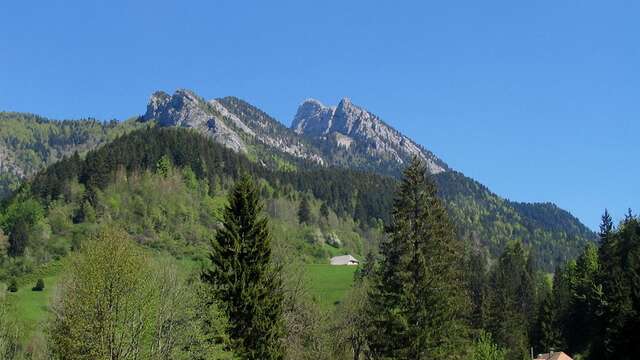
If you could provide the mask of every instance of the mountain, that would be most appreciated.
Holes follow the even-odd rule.
[[[328,158],[330,163],[351,167],[356,166],[363,169],[396,174],[414,157],[418,157],[424,161],[431,173],[436,174],[446,171],[448,167],[444,162],[429,151],[395,129],[374,114],[361,107],[355,105],[347,98],[343,98],[336,107],[327,107],[317,100],[309,99],[303,102],[299,107],[293,121],[291,128],[298,134],[313,140],[316,145],[323,150],[323,154]]]
[[[494,256],[499,254],[509,241],[518,240],[531,246],[537,253],[539,266],[550,271],[558,264],[577,255],[585,244],[595,240],[595,234],[569,213],[550,203],[533,204],[513,202],[494,193],[485,186],[453,169],[430,151],[399,132],[371,112],[344,99],[335,107],[328,107],[315,100],[306,100],[300,105],[290,129],[260,109],[236,97],[228,97],[206,100],[189,90],[177,90],[173,95],[158,91],[152,94],[144,114],[135,120],[119,123],[106,123],[79,121],[59,122],[40,119],[23,121],[34,128],[26,132],[17,119],[28,115],[12,114],[12,127],[1,127],[6,139],[21,138],[27,133],[29,147],[35,149],[57,149],[53,151],[34,151],[31,160],[23,161],[20,165],[4,160],[5,168],[1,175],[14,174],[14,188],[19,177],[31,177],[34,171],[77,150],[81,152],[96,147],[136,128],[147,127],[190,129],[248,159],[254,172],[264,168],[290,175],[265,178],[272,188],[284,182],[301,192],[310,192],[316,198],[328,204],[340,216],[354,219],[364,229],[385,221],[393,195],[395,181],[408,161],[415,156],[424,160],[433,176],[461,237],[474,247],[486,249]],[[35,191],[44,194],[64,194],[66,190],[56,179],[64,176],[65,168],[54,171],[53,183],[35,187]],[[18,159],[15,155],[23,142],[4,140],[3,144],[13,152],[0,151],[3,159]],[[146,148],[142,147],[131,153],[144,159]],[[96,172],[106,159],[92,159]],[[222,180],[211,178],[212,186]],[[30,164],[28,173],[24,164]],[[353,172],[344,175],[345,169]],[[325,171],[311,173],[315,169]]]
[[[157,92],[152,95],[145,114],[141,118],[142,122],[156,121],[159,126],[192,128],[208,136],[213,140],[233,150],[253,156],[265,156],[264,147],[277,152],[294,158],[323,163],[318,151],[304,142],[302,138],[293,134],[285,127],[262,111],[239,99],[231,97],[219,99],[205,100],[189,90],[179,89],[172,95],[162,92]]]
[[[265,165],[275,156],[300,170],[315,165],[339,167],[397,177],[405,166],[414,156],[423,159],[437,182],[442,196],[462,236],[475,246],[489,249],[491,254],[498,255],[510,240],[519,240],[537,249],[539,265],[551,271],[556,264],[575,257],[586,243],[595,239],[594,233],[569,213],[550,203],[539,204],[519,203],[502,198],[483,185],[448,166],[442,159],[398,131],[374,114],[344,98],[334,107],[325,106],[317,100],[309,99],[302,102],[289,129],[258,108],[238,98],[230,97],[206,101],[187,90],[178,90],[173,96],[158,92],[152,96],[144,120],[156,120],[160,126],[177,126],[195,128],[224,146],[247,154]],[[370,221],[366,217],[355,214],[359,209],[354,208],[346,211],[360,221]],[[198,124],[220,122],[221,126],[203,126]],[[312,162],[300,167],[299,161]],[[241,143],[227,139],[241,139]]]

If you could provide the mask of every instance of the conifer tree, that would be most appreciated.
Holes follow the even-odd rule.
[[[298,219],[300,224],[309,224],[311,219],[311,215],[308,200],[306,196],[303,196],[299,206],[298,213]]]
[[[415,159],[404,173],[404,177],[395,200],[387,238],[381,243],[381,260],[372,277],[372,287],[369,293],[370,305],[368,310],[371,323],[368,340],[372,356],[377,359],[459,359],[466,358],[467,325],[465,319],[468,305],[462,277],[462,250],[460,242],[456,238],[445,209],[436,195],[436,188],[431,178],[427,177],[424,165],[419,160]]]
[[[271,238],[267,220],[262,214],[262,206],[258,188],[246,174],[236,184],[230,193],[227,206],[224,211],[222,228],[217,232],[210,255],[211,267],[203,273],[202,280],[212,286],[214,300],[219,301],[223,310],[229,318],[229,335],[233,343],[235,352],[244,359],[268,360],[275,359],[282,359],[284,351],[281,342],[284,330],[282,317],[283,307],[282,284],[278,268],[271,261]]]
[[[327,202],[323,202],[320,208],[320,214],[322,218],[327,219],[328,219],[329,215],[329,209],[326,203]]]
[[[488,303],[487,326],[498,344],[509,350],[509,358],[520,358],[528,353],[529,345],[529,333],[530,329],[529,316],[532,305],[530,298],[535,296],[532,287],[531,275],[525,250],[520,242],[511,242],[499,258],[491,277],[491,290],[488,295]]]

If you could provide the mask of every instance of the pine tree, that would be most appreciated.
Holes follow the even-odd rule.
[[[554,349],[564,349],[564,344],[561,330],[562,328],[559,323],[552,294],[549,294],[543,298],[540,306],[537,324],[539,328],[540,339],[536,345],[536,352],[541,353],[549,352]]]
[[[426,176],[426,169],[419,160],[415,159],[404,173],[404,177],[394,204],[387,238],[381,243],[381,260],[372,277],[372,287],[368,295],[371,305],[368,310],[372,325],[367,338],[373,358],[384,359],[454,359],[465,358],[467,327],[465,320],[468,305],[462,277],[462,251],[460,242],[456,239],[445,209],[436,195],[436,187],[432,180]]]
[[[488,307],[487,322],[488,328],[495,338],[498,344],[509,350],[509,358],[520,358],[528,353],[530,325],[529,318],[532,307],[531,297],[535,296],[529,268],[525,250],[520,242],[511,242],[499,258],[491,277],[491,289],[487,297]]]
[[[329,209],[326,203],[327,202],[323,202],[320,208],[320,214],[322,218],[327,219],[328,219],[329,215]]]
[[[203,273],[202,280],[212,286],[214,301],[218,300],[229,319],[229,333],[236,353],[245,359],[267,360],[274,359],[282,359],[284,352],[280,341],[283,335],[282,303],[283,299],[282,286],[279,271],[271,261],[271,236],[269,232],[267,219],[262,215],[262,205],[258,189],[246,174],[236,184],[230,193],[227,206],[223,215],[223,227],[217,232],[210,255],[211,267]]]
[[[640,274],[640,221],[629,212],[619,227],[608,235],[607,242],[602,245],[599,252],[600,268],[599,276],[602,288],[603,300],[602,310],[599,317],[600,325],[598,333],[601,337],[594,347],[594,358],[615,359],[633,359],[640,350],[640,344],[637,340],[640,336],[640,303],[638,294],[640,294],[640,282],[638,274]]]
[[[303,196],[301,201],[299,205],[298,214],[298,219],[300,224],[309,224],[311,219],[311,215],[308,200],[306,196]]]

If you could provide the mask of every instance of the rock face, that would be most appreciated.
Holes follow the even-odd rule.
[[[141,120],[146,121],[155,120],[159,126],[167,127],[171,126],[193,128],[207,135],[217,142],[235,151],[246,153],[250,147],[259,144],[264,145],[268,148],[299,158],[310,160],[317,163],[324,164],[322,157],[312,147],[305,144],[302,138],[263,112],[249,104],[239,99],[231,97],[206,101],[189,90],[177,90],[172,96],[160,91],[153,94],[147,106],[147,111]]]
[[[312,161],[318,164],[344,166],[364,170],[375,170],[386,169],[387,173],[398,173],[414,156],[423,160],[431,173],[439,173],[448,170],[447,165],[433,154],[408,138],[365,109],[355,105],[347,98],[342,99],[336,107],[329,107],[314,99],[305,100],[298,109],[290,129],[259,109],[237,98],[227,97],[207,101],[188,90],[178,90],[172,95],[160,91],[151,95],[143,121],[155,120],[159,126],[171,126],[193,128],[207,135],[217,142],[236,151],[247,153],[250,148],[270,156],[269,152],[275,150],[293,157]]]
[[[208,103],[194,93],[188,90],[178,90],[171,96],[163,92],[156,92],[151,97],[145,114],[142,120],[147,121],[153,120],[157,121],[158,125],[166,127],[171,126],[183,127],[196,129],[210,136],[213,140],[222,144],[236,151],[242,152],[246,152],[246,145],[238,133],[232,129],[225,123],[222,109],[214,104]]]
[[[300,135],[329,143],[334,147],[345,150],[352,156],[366,157],[373,161],[394,162],[401,166],[416,156],[425,162],[432,173],[439,173],[447,170],[446,164],[432,153],[414,142],[387,124],[375,115],[360,107],[353,104],[347,97],[340,101],[337,107],[329,107],[324,105],[317,100],[311,99],[305,100],[299,107],[292,124],[292,130]]]

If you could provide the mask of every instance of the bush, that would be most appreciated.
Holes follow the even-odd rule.
[[[32,291],[43,291],[45,287],[45,285],[43,279],[39,278],[41,279],[38,279],[35,285],[32,289]]]
[[[7,289],[9,291],[14,293],[18,291],[18,288],[17,283],[15,279],[11,279],[11,280]]]

